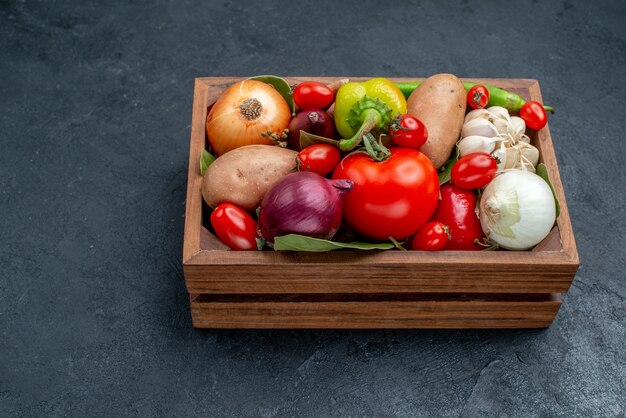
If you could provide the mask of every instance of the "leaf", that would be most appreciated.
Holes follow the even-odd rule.
[[[371,243],[357,242],[343,243],[304,236],[296,234],[290,234],[274,238],[274,250],[279,251],[297,251],[320,252],[330,251],[340,249],[378,250],[388,250],[396,247],[395,243]]]
[[[452,157],[446,162],[444,166],[444,170],[438,173],[439,179],[439,184],[442,185],[450,181],[451,173],[453,167],[458,160],[458,153],[456,147]]]
[[[549,186],[552,192],[555,202],[556,216],[554,217],[558,218],[560,211],[560,205],[557,198],[554,188],[549,178],[548,171],[546,165],[541,163],[536,166],[536,174],[540,176]]]
[[[272,86],[278,91],[288,104],[290,109],[292,113],[295,113],[295,103],[293,99],[291,86],[289,84],[286,80],[280,77],[272,75],[260,75],[258,76],[250,77],[249,80],[255,80],[263,82]]]
[[[203,150],[201,154],[200,161],[200,174],[203,176],[206,171],[211,164],[216,160],[216,157],[212,155],[212,154],[205,150]]]
[[[312,134],[304,131],[300,129],[300,144],[301,150],[308,146],[319,143],[326,143],[334,146],[338,148],[339,141],[329,138]]]

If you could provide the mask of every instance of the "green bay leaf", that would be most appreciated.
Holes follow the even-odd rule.
[[[313,134],[300,130],[300,135],[299,139],[301,150],[311,145],[320,143],[324,143],[332,145],[338,148],[339,141],[329,138]]]
[[[450,181],[452,168],[458,160],[458,149],[455,147],[453,151],[453,155],[444,165],[444,171],[439,171],[438,175],[439,179],[439,184],[442,185]]]
[[[201,154],[200,163],[200,174],[203,176],[208,168],[216,159],[216,157],[204,149]]]
[[[540,176],[549,186],[552,192],[555,202],[556,216],[554,217],[558,218],[560,211],[560,205],[557,198],[554,188],[549,178],[547,167],[544,163],[539,163],[536,168],[536,174]]]
[[[274,238],[274,250],[279,251],[294,251],[323,252],[341,249],[376,250],[387,250],[395,248],[395,244],[390,242],[386,243],[374,243],[356,242],[342,243],[295,234],[290,234]]]

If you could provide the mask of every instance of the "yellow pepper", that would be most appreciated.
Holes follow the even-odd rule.
[[[336,129],[343,138],[339,142],[339,148],[345,151],[349,151],[359,145],[365,135],[371,132],[375,134],[387,133],[390,123],[395,116],[406,113],[406,101],[400,89],[390,80],[383,78],[376,78],[363,82],[351,82],[341,86],[336,95],[334,115]]]

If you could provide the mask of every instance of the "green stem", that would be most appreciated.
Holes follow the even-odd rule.
[[[368,133],[363,138],[363,142],[367,153],[373,160],[377,162],[381,162],[387,159],[391,154],[390,150],[376,140],[372,134]]]
[[[339,148],[343,151],[350,151],[357,147],[362,141],[364,136],[366,135],[374,128],[380,123],[381,118],[380,114],[377,110],[373,109],[367,109],[363,112],[364,116],[363,121],[359,129],[352,138],[342,139],[339,142]]]

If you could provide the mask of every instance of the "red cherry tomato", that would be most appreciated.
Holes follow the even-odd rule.
[[[470,107],[474,109],[482,108],[486,107],[490,99],[490,95],[488,89],[483,85],[475,85],[468,91],[467,98],[467,102]]]
[[[411,115],[405,114],[407,115],[401,115],[394,119],[390,125],[389,134],[396,144],[402,147],[417,149],[426,143],[428,136],[428,132],[426,126],[417,118]]]
[[[448,242],[450,238],[447,226],[437,221],[431,221],[424,225],[414,236],[411,240],[411,247],[413,250],[432,251],[437,251],[443,249]]]
[[[296,104],[301,110],[316,109],[322,109],[330,105],[334,99],[334,92],[327,86],[322,83],[311,81],[301,83],[296,86],[293,92],[293,97]]]
[[[256,221],[246,212],[240,208],[230,203],[221,203],[216,208],[211,215],[211,223],[219,239],[233,250],[257,250],[256,238],[257,234]]]
[[[387,240],[392,237],[398,240],[404,239],[412,235],[429,220],[438,202],[439,186],[437,172],[432,163],[425,155],[416,150],[396,147],[390,149],[391,156],[382,162],[376,162],[364,153],[356,153],[348,156],[336,167],[332,177],[336,179],[348,179],[354,182],[354,189],[343,197],[343,219],[359,233],[368,238],[379,240]]]
[[[340,152],[336,147],[329,144],[320,143],[305,147],[297,156],[298,164],[300,171],[310,171],[324,176],[334,170],[340,160]]]
[[[497,170],[497,161],[490,155],[486,153],[478,152],[468,154],[458,160],[453,167],[451,173],[451,177],[452,183],[459,187],[470,190],[480,188],[486,185],[495,177]]]
[[[462,189],[450,184],[441,187],[441,199],[438,204],[434,214],[431,220],[440,222],[448,226],[450,237],[449,242],[444,246],[444,250],[480,250],[485,248],[475,242],[483,242],[484,236],[476,210],[477,196],[473,191]]]
[[[545,110],[541,104],[535,101],[529,101],[524,104],[521,108],[519,114],[529,128],[536,130],[543,128],[547,123],[547,114]]]

